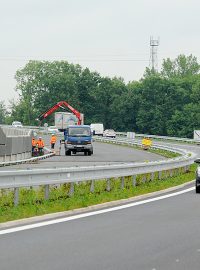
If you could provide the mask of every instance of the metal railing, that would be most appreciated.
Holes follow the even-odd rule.
[[[183,138],[177,137],[165,136],[151,135],[147,134],[143,134],[135,133],[135,137],[137,138],[141,138],[146,137],[152,138],[160,140],[175,141],[191,143],[200,143],[200,140],[196,139]],[[117,135],[121,137],[127,137],[127,133],[129,132],[116,132]]]
[[[158,171],[158,178],[161,179],[167,170],[171,177],[176,171],[178,169],[183,168],[186,172],[189,166],[195,161],[196,154],[185,150],[167,146],[157,145],[153,148],[157,148],[174,152],[181,154],[181,155],[175,158],[171,159],[149,162],[135,163],[119,164],[95,166],[83,167],[58,168],[54,169],[42,169],[11,171],[0,171],[0,189],[14,188],[14,204],[17,205],[19,201],[19,188],[22,187],[38,186],[45,185],[45,199],[49,199],[49,186],[56,184],[71,183],[70,193],[72,194],[74,190],[74,182],[91,181],[91,186],[90,191],[94,192],[94,181],[96,180],[107,179],[107,190],[110,190],[110,178],[117,178],[121,177],[123,184],[124,182],[124,177],[128,176],[132,176],[134,187],[136,184],[136,177],[139,175],[151,174],[151,180],[154,180],[154,174]],[[98,141],[120,144],[134,145],[139,143],[125,139],[115,139],[97,138]],[[145,182],[145,178],[144,176],[143,182]]]

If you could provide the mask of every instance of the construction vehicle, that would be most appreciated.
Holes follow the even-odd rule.
[[[38,117],[40,121],[41,121],[50,115],[58,109],[60,108],[65,109],[63,105],[69,109],[75,115],[77,119],[77,125],[71,125],[70,126],[72,120],[75,121],[73,124],[76,122],[76,120],[68,113],[64,112],[60,112],[55,114],[55,125],[59,130],[60,131],[64,132],[64,138],[65,139],[60,141],[63,142],[64,140],[65,149],[65,155],[71,155],[71,153],[75,154],[78,152],[84,152],[84,155],[93,155],[92,135],[90,126],[84,125],[83,124],[83,114],[82,114],[66,102],[64,101],[60,101],[44,113],[43,113]]]
[[[54,112],[58,109],[60,108],[64,109],[66,108],[65,107],[68,108],[77,118],[78,119],[78,123],[77,124],[79,125],[83,124],[83,116],[80,112],[75,109],[65,101],[61,101],[57,103],[52,107],[45,112],[41,114],[38,118],[41,122],[43,120]],[[64,106],[65,106],[64,108],[63,106]]]

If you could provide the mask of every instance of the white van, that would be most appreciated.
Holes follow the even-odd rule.
[[[104,127],[102,123],[93,123],[89,126],[91,127],[91,132],[92,130],[93,135],[103,136],[104,128]]]

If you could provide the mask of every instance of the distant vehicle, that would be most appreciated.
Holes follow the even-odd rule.
[[[106,129],[103,133],[104,138],[105,137],[109,137],[114,138],[116,137],[116,134],[114,130],[112,129]]]
[[[56,112],[55,115],[55,126],[60,130],[64,130],[70,125],[77,125],[78,121],[77,117],[72,113],[64,112]]]
[[[48,128],[48,132],[53,133],[58,133],[59,131],[57,127],[55,126],[49,126]]]
[[[13,121],[12,123],[12,127],[18,128],[22,128],[23,126],[21,122],[17,121]]]
[[[103,136],[104,128],[104,127],[102,123],[92,123],[90,126],[91,130],[94,136],[95,135]]]

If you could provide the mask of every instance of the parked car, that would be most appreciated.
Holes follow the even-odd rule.
[[[103,133],[104,138],[105,137],[109,137],[114,138],[116,137],[116,134],[114,130],[112,129],[106,129]]]
[[[59,131],[57,127],[55,126],[49,126],[48,128],[48,132],[51,133],[58,133]]]
[[[18,128],[22,128],[23,126],[21,122],[17,121],[13,121],[12,123],[12,127]]]

